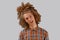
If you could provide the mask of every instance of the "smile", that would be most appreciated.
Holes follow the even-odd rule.
[[[34,21],[30,22],[33,23],[33,22]]]

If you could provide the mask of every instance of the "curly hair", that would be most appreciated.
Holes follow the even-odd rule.
[[[25,13],[26,12],[31,12],[33,15],[35,19],[37,24],[39,24],[40,21],[41,23],[41,16],[33,6],[33,4],[32,6],[29,2],[25,4],[22,2],[22,5],[18,7],[17,8],[17,12],[19,13],[17,13],[19,21],[19,25],[20,25],[24,28],[29,28],[29,27],[28,23],[24,20],[23,16]]]

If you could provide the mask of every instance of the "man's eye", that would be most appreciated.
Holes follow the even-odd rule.
[[[28,19],[27,17],[26,19]]]
[[[31,16],[30,17],[31,19]]]

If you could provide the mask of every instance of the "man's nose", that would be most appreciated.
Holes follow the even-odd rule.
[[[31,18],[29,18],[29,21],[31,21]]]

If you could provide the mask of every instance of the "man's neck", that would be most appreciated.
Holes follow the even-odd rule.
[[[35,24],[28,26],[32,29],[34,29],[39,25],[36,24]]]

